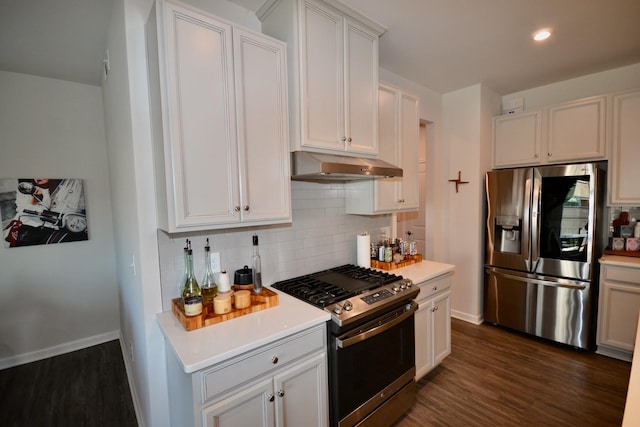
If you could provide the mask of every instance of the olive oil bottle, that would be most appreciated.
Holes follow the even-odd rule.
[[[203,303],[205,307],[211,307],[211,310],[213,310],[213,299],[217,294],[218,290],[217,285],[215,281],[211,263],[211,256],[210,251],[209,240],[207,237],[206,244],[204,249],[205,263],[205,270],[203,278],[201,282],[201,288]]]
[[[194,275],[193,260],[193,254],[191,246],[191,242],[188,241],[187,259],[187,273],[182,290],[182,296],[184,304],[185,316],[193,316],[201,314],[203,307],[201,290]]]

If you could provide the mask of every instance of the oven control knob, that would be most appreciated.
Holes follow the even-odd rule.
[[[400,289],[403,290],[405,290],[407,287],[406,283],[404,282],[403,281],[400,285]]]
[[[396,284],[392,285],[392,290],[395,294],[396,293],[400,290],[400,286]]]
[[[406,284],[407,288],[411,288],[413,284],[411,280],[409,279],[404,279],[406,280]]]
[[[341,307],[338,305],[337,305],[333,308],[333,312],[337,315],[343,314],[342,313],[342,307]]]
[[[349,301],[345,301],[342,308],[346,311],[351,311],[353,307],[352,303]]]

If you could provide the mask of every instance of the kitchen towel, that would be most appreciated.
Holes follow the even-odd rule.
[[[370,257],[371,252],[370,245],[370,236],[366,233],[362,233],[357,236],[357,265],[363,267],[370,268],[371,264],[370,263],[371,258]]]

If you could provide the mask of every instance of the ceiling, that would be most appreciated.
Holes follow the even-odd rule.
[[[441,93],[445,93],[481,82],[503,95],[583,75],[640,62],[640,0],[342,0],[348,5],[389,28],[380,41],[380,67]],[[113,0],[0,0],[0,69],[97,85],[101,85],[101,68]],[[543,44],[535,44],[529,36],[540,27],[551,27],[553,36]],[[257,10],[264,0],[230,0],[252,11]]]

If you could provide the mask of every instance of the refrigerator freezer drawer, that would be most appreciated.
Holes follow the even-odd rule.
[[[546,280],[542,278],[494,268],[485,268],[484,316],[486,321],[501,325],[533,335],[587,350],[592,345],[591,314],[591,296],[589,283],[566,280]]]

